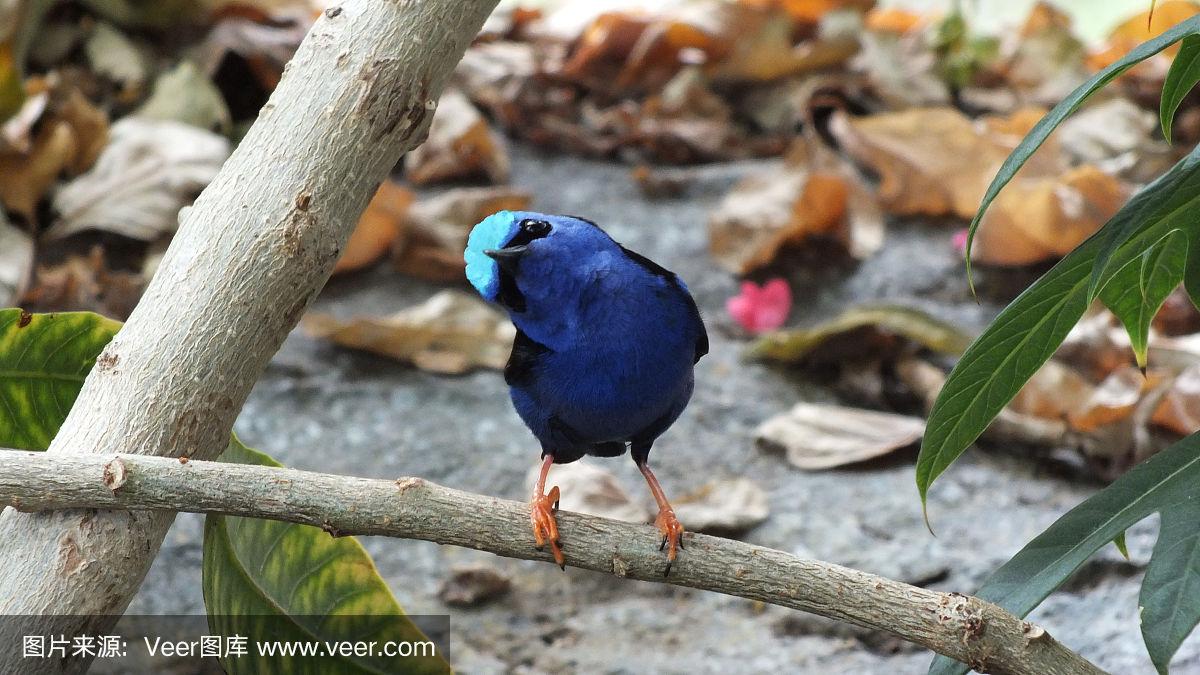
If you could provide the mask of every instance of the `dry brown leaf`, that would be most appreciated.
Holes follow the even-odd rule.
[[[211,181],[231,151],[228,140],[209,131],[171,120],[157,120],[129,115],[112,126],[111,138],[92,170],[63,186],[54,196],[53,205],[59,217],[46,233],[47,238],[61,238],[85,230],[96,229],[150,242],[177,229],[179,210],[190,202]]]
[[[672,506],[682,525],[689,531],[735,533],[747,530],[766,520],[769,515],[769,507],[766,492],[754,482],[746,478],[736,478],[707,483],[696,490],[672,500]]]
[[[5,124],[0,152],[0,200],[9,211],[33,222],[37,205],[62,174],[75,175],[89,169],[109,139],[107,115],[88,101],[76,87],[64,83],[63,78],[53,75],[30,79],[25,86],[30,96],[18,115]],[[39,128],[32,140],[28,135],[35,124]]]
[[[141,274],[110,270],[102,249],[96,245],[87,256],[72,255],[60,264],[38,266],[31,286],[21,299],[21,304],[32,311],[92,311],[124,321],[137,303],[145,286],[146,280]]]
[[[972,252],[972,259],[979,263],[1002,266],[1018,266],[1060,258],[1094,233],[1124,205],[1132,191],[1129,185],[1091,165],[1082,165],[1056,177],[1020,178],[1013,181],[998,196],[981,221]]]
[[[427,140],[405,156],[405,177],[415,184],[424,185],[454,180],[465,180],[483,178],[490,183],[504,183],[508,180],[510,169],[507,147],[502,137],[491,129],[482,115],[462,93],[456,90],[448,90],[442,95],[431,124]]]
[[[394,249],[395,266],[404,274],[435,281],[458,281],[464,278],[465,263],[462,254],[471,228],[485,217],[501,210],[525,210],[532,199],[527,192],[505,187],[491,188],[465,188],[450,190],[429,199],[418,201],[409,208],[406,226]]]
[[[1180,435],[1188,435],[1200,430],[1200,365],[1195,365],[1180,373],[1170,385],[1162,400],[1154,411],[1151,420],[1153,424],[1160,426]]]
[[[381,259],[392,247],[402,228],[408,209],[414,198],[412,192],[392,181],[388,180],[382,183],[360,218],[342,254],[334,268],[333,275],[364,268]]]
[[[865,13],[875,5],[875,0],[737,0],[742,5],[771,9],[777,9],[785,11],[799,21],[806,23],[817,23],[827,14],[834,11],[841,11],[852,10]]]
[[[1085,404],[1093,394],[1095,386],[1074,369],[1058,361],[1050,360],[1037,370],[1008,405],[1008,409],[1016,413],[1048,420],[1065,421],[1071,413]]]
[[[864,18],[864,30],[872,32],[901,34],[913,31],[924,26],[927,18],[920,14],[899,7],[888,7],[886,8],[874,8],[867,12]]]
[[[12,213],[22,216],[28,222],[34,222],[37,204],[75,158],[78,146],[70,126],[64,122],[55,121],[44,125],[37,134],[29,152],[24,154],[6,153],[0,156],[0,202]]]
[[[747,176],[726,195],[709,220],[709,251],[722,267],[736,274],[745,274],[771,263],[785,245],[798,243],[815,236],[826,236],[842,242],[853,256],[860,259],[870,257],[883,243],[883,220],[874,199],[854,173],[839,166],[832,166],[818,154],[809,161],[797,159],[803,152],[793,150],[793,158],[781,169]]]
[[[1135,47],[1200,12],[1200,5],[1186,0],[1167,0],[1154,3],[1152,15],[1147,2],[1147,11],[1137,14],[1120,24],[1112,30],[1104,46],[1088,57],[1088,65],[1095,70],[1103,69],[1123,57]],[[1153,73],[1161,78],[1180,46],[1175,44],[1148,60],[1134,67],[1133,72]]]
[[[644,503],[631,497],[611,473],[584,460],[565,464],[554,465],[549,472],[546,485],[548,490],[551,486],[558,486],[561,494],[560,505],[561,510],[576,512],[628,522],[647,522],[651,515]],[[541,467],[534,467],[526,477],[527,493],[532,492]]]
[[[424,303],[401,311],[389,317],[364,317],[343,321],[326,314],[307,314],[302,321],[302,326],[313,337],[329,340],[341,346],[367,351],[410,363],[423,370],[446,374],[461,374],[480,367],[500,370],[506,365],[516,331],[508,319],[473,295],[458,291],[445,290],[437,294]]]
[[[864,117],[852,118],[842,113],[835,113],[829,128],[846,152],[880,176],[878,195],[881,204],[887,212],[899,215],[955,215],[966,219],[973,216],[987,187],[999,166],[1040,115],[1040,111],[1022,110],[1009,117],[974,122],[953,108],[916,108]],[[1052,137],[1030,160],[1017,177],[1057,175],[1065,168]]]
[[[1087,399],[1075,407],[1068,415],[1068,421],[1073,429],[1083,432],[1090,432],[1128,418],[1133,412],[1143,394],[1153,388],[1161,380],[1161,376],[1150,370],[1146,377],[1136,368],[1127,366],[1116,370],[1095,388]]]
[[[873,459],[913,444],[923,436],[925,422],[921,418],[826,404],[798,403],[789,411],[771,418],[761,424],[755,432],[755,440],[760,447],[783,450],[792,465],[805,470],[822,470]]]

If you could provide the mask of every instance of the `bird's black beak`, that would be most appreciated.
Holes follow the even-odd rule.
[[[528,244],[522,244],[498,249],[485,250],[484,254],[496,261],[500,268],[511,273],[515,270],[517,263],[523,255],[528,251]]]

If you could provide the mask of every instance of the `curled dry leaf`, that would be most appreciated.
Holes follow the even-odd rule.
[[[782,169],[748,175],[726,195],[709,219],[709,251],[722,267],[736,274],[747,274],[772,262],[784,246],[802,242],[811,237],[822,236],[842,242],[853,256],[861,259],[869,256],[883,244],[883,220],[874,200],[858,177],[842,166],[830,166],[832,160],[822,156],[818,149],[810,162],[803,150],[793,151]]]
[[[950,354],[962,354],[972,338],[956,327],[917,309],[899,306],[880,305],[854,308],[829,321],[811,328],[782,331],[762,337],[751,345],[747,351],[749,357],[782,362],[801,362],[813,355],[818,348],[837,347],[839,342],[846,342],[850,348],[867,345],[873,356],[879,356],[878,341],[865,339],[862,331],[898,336],[933,351]]]
[[[925,424],[922,418],[826,404],[798,403],[789,411],[768,419],[755,430],[755,439],[760,448],[784,451],[789,462],[796,467],[806,470],[822,470],[873,459],[911,445],[919,440],[924,432]]]
[[[343,321],[326,314],[309,313],[301,322],[308,334],[316,338],[329,340],[341,346],[366,351],[410,363],[425,371],[446,374],[461,374],[479,367],[501,370],[507,362],[516,330],[506,318],[473,295],[458,291],[445,290],[437,294],[424,303],[401,311],[389,317],[364,317]]]
[[[29,125],[36,120],[40,128],[28,146],[20,140],[5,150],[0,150],[0,201],[12,213],[22,216],[29,222],[34,222],[37,204],[63,174],[75,175],[91,167],[109,139],[108,119],[105,113],[94,106],[75,88],[65,86],[55,77],[31,81],[31,88],[36,90],[30,101],[35,110],[41,106],[40,115],[30,114]],[[44,107],[37,102],[44,96]]]
[[[490,183],[506,183],[509,177],[510,165],[507,148],[503,138],[489,127],[487,122],[466,96],[456,90],[448,90],[442,95],[431,124],[427,140],[405,156],[405,175],[413,184],[424,185],[454,180],[483,179]]]
[[[1161,375],[1150,370],[1145,377],[1137,368],[1127,366],[1113,372],[1091,391],[1090,395],[1069,412],[1068,421],[1073,429],[1083,432],[1091,432],[1108,425],[1127,419],[1132,413],[1144,394],[1161,381]]]
[[[360,218],[340,258],[334,268],[333,275],[364,268],[381,259],[392,247],[403,226],[408,209],[414,199],[413,192],[389,180],[382,183]]]
[[[1007,118],[993,118],[978,124],[953,108],[915,108],[907,110],[853,118],[839,112],[832,117],[829,128],[843,149],[858,162],[866,166],[879,176],[878,198],[885,211],[898,215],[916,215],[972,217],[997,169],[1020,139],[1042,115],[1041,110],[1022,110]],[[1058,175],[1064,168],[1052,138],[1025,166],[1017,176]]]
[[[1132,17],[1115,27],[1110,33],[1104,45],[1088,57],[1087,63],[1094,70],[1100,70],[1122,58],[1138,45],[1164,32],[1168,29],[1200,12],[1200,5],[1187,0],[1167,0],[1153,3],[1153,8]],[[1127,75],[1160,83],[1179,48],[1177,43],[1151,58],[1133,67]]]
[[[457,607],[472,607],[481,605],[508,593],[512,586],[510,579],[494,567],[486,564],[476,564],[468,566],[455,566],[439,588],[438,596],[446,605]]]
[[[1151,419],[1152,423],[1180,435],[1188,435],[1200,430],[1200,363],[1183,370],[1170,384],[1161,401],[1154,411]]]
[[[617,480],[613,474],[584,460],[565,464],[554,465],[548,475],[546,487],[558,486],[561,492],[560,509],[629,522],[647,522],[651,515],[645,504],[633,499]],[[532,492],[541,469],[535,466],[527,476],[526,482],[528,489],[527,494]]]
[[[52,204],[59,217],[45,235],[51,238],[61,238],[84,230],[97,229],[145,241],[151,241],[176,229],[178,211],[190,202],[211,181],[230,152],[229,141],[216,134],[172,120],[153,120],[134,116],[123,118],[112,127],[110,140],[91,171],[68,183],[55,194]]]
[[[464,188],[450,190],[426,200],[421,200],[409,207],[406,225],[394,248],[394,264],[404,274],[434,281],[458,281],[464,278],[465,263],[462,254],[471,228],[486,216],[501,210],[523,210],[530,204],[531,198],[527,192],[505,187],[491,188]]]
[[[1095,386],[1073,368],[1055,360],[1050,360],[1031,377],[1009,404],[1008,408],[1015,413],[1051,420],[1065,420],[1072,414],[1084,406],[1094,394]]]
[[[1023,177],[1012,181],[996,199],[981,221],[971,258],[978,263],[1001,266],[1018,266],[1060,258],[1094,233],[1122,207],[1132,192],[1130,186],[1092,165],[1082,165],[1056,177]]]
[[[0,307],[10,307],[16,305],[18,300],[23,294],[30,280],[34,259],[34,248],[32,238],[25,232],[8,222],[2,210],[0,210]]]
[[[743,532],[765,521],[769,515],[767,493],[750,479],[740,477],[707,483],[698,489],[672,501],[673,508],[682,525],[689,531],[732,533]]]

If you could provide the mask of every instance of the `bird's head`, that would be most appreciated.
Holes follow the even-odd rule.
[[[522,313],[544,293],[553,292],[561,296],[568,294],[590,267],[597,254],[618,250],[617,244],[594,224],[581,218],[524,211],[501,211],[484,219],[473,228],[464,254],[467,278],[485,300],[502,303],[512,312]]]

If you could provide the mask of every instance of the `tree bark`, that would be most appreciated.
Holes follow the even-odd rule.
[[[180,212],[180,227],[159,269],[132,316],[98,360],[46,457],[98,448],[126,453],[209,458],[227,442],[233,421],[255,381],[328,276],[364,207],[400,156],[423,141],[438,96],[448,76],[497,0],[349,0],[326,11],[311,29],[249,133],[193,206]],[[24,514],[9,510],[0,515],[0,614],[79,614],[78,632],[103,632],[94,615],[120,615],[137,590],[174,516],[165,512],[67,512]],[[75,660],[62,664],[65,672],[82,671],[88,663]],[[31,664],[0,664],[0,672],[14,673]]]
[[[258,517],[318,526],[335,535],[362,534],[418,539],[473,548],[508,557],[552,561],[551,554],[534,549],[527,505],[450,489],[416,478],[373,480],[267,467],[137,456],[59,455],[0,450],[0,501],[26,511],[69,508],[148,509]],[[665,558],[656,545],[660,536],[655,527],[560,511],[559,524],[567,564],[617,576],[702,589],[772,603],[895,634],[901,638],[963,662],[981,672],[1028,675],[1093,675],[1104,672],[1053,639],[1045,630],[975,597],[929,590],[828,563],[798,558],[783,552],[727,539],[689,533],[669,576],[664,577]]]

